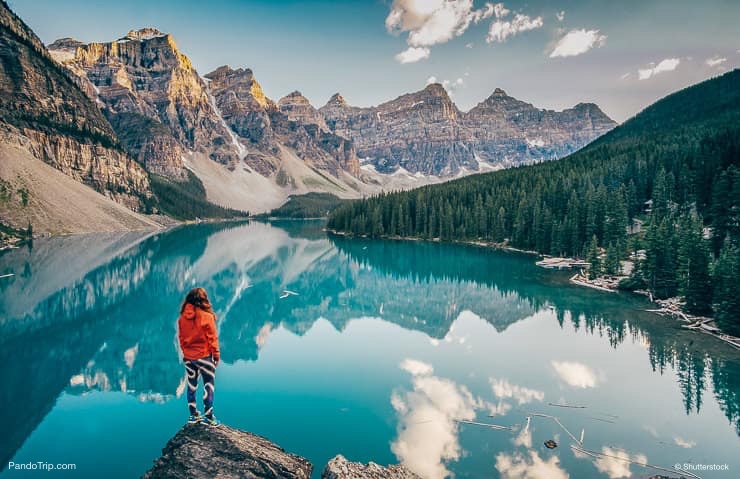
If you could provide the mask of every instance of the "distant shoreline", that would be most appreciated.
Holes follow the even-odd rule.
[[[580,278],[578,274],[569,279],[569,283],[582,287],[611,293],[624,292],[645,297],[652,303],[662,308],[658,310],[644,310],[659,316],[671,315],[676,320],[690,323],[681,326],[687,329],[695,330],[712,336],[728,344],[736,349],[740,350],[740,338],[735,337],[724,333],[705,329],[703,325],[713,321],[713,318],[703,317],[695,317],[687,314],[675,307],[666,307],[671,300],[664,301],[653,299],[648,293],[635,291],[623,291],[613,287],[606,287],[594,284],[589,280]],[[347,238],[380,239],[406,241],[421,241],[437,243],[456,244],[481,247],[541,257],[550,257],[534,250],[525,250],[494,242],[463,240],[442,240],[438,238],[426,239],[414,237],[406,237],[397,235],[373,237],[366,235],[355,235],[327,228],[322,229],[328,234]]]

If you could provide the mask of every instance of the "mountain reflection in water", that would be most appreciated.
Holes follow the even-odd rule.
[[[568,285],[566,275],[536,268],[531,257],[481,248],[425,242],[384,241],[325,237],[318,222],[202,224],[155,234],[140,232],[67,237],[36,241],[32,249],[13,250],[0,256],[0,273],[15,273],[0,280],[0,364],[6,365],[0,390],[0,421],[6,426],[0,454],[4,468],[64,394],[74,396],[96,391],[119,391],[144,402],[165,403],[183,393],[183,375],[176,344],[176,316],[184,293],[195,284],[206,288],[217,311],[224,365],[257,361],[274,331],[285,330],[303,337],[321,318],[343,333],[356,318],[375,318],[425,335],[431,344],[465,340],[456,327],[494,329],[498,334],[527,318],[553,314],[560,330],[606,338],[613,349],[626,342],[643,345],[655,375],[675,370],[686,415],[699,414],[706,401],[715,401],[736,433],[740,433],[740,358],[711,338],[681,330],[677,325],[643,311],[648,304],[638,297],[586,290]],[[542,403],[554,393],[515,383],[511,377],[490,377],[491,396],[486,398],[436,371],[439,365],[409,357],[398,365],[409,384],[393,391],[389,400],[398,421],[397,432],[388,445],[394,456],[429,478],[447,477],[465,447],[458,437],[459,422],[490,414],[498,417]],[[532,469],[547,471],[545,477],[566,477],[558,458],[533,449],[530,426],[519,429],[512,439],[515,451],[488,451],[487,466],[505,477],[517,477]],[[598,370],[572,358],[551,358],[542,362],[561,388],[592,389],[603,381]],[[607,459],[624,453],[605,447],[604,457],[588,460],[607,477],[622,477],[628,461]],[[641,391],[627,392],[626,400],[636,400]],[[627,455],[626,459],[640,462],[643,457]],[[690,442],[676,439],[680,448]]]

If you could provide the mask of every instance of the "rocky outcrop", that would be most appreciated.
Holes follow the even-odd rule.
[[[359,156],[368,159],[379,172],[390,173],[401,167],[410,172],[446,176],[456,174],[464,169],[470,172],[562,157],[580,148],[617,125],[594,104],[580,104],[573,108],[559,112],[538,109],[531,105],[508,96],[503,90],[496,89],[492,95],[467,113],[460,112],[441,84],[431,84],[419,92],[404,95],[376,107],[360,108],[350,106],[341,95],[336,94],[319,110],[332,131],[353,141]]]
[[[146,128],[136,149],[130,151],[144,164],[156,165],[160,173],[170,173],[182,170],[182,163],[174,155],[164,156],[163,144],[171,144],[162,136],[171,136],[184,148],[205,153],[213,160],[232,168],[239,161],[238,148],[231,140],[231,133],[224,124],[210,96],[205,83],[199,76],[189,60],[178,48],[172,36],[152,28],[129,31],[124,37],[112,42],[82,44],[70,39],[59,40],[48,46],[56,59],[77,76],[82,87],[102,108],[115,127],[124,123],[115,118],[120,115],[136,115],[157,122],[162,126],[155,136]],[[131,131],[120,127],[116,130],[122,136]]]
[[[215,428],[200,424],[187,424],[166,445],[160,458],[156,460],[154,465],[142,478],[147,479],[208,479],[215,478],[226,479],[237,478],[254,479],[258,478],[271,479],[309,479],[313,468],[309,461],[299,456],[288,453],[278,446],[264,438],[225,426]]]
[[[322,474],[322,479],[422,479],[403,465],[393,465],[386,467],[381,466],[373,462],[366,464],[348,461],[343,455],[337,455],[327,464]]]
[[[312,464],[304,458],[287,452],[265,438],[223,425],[216,428],[200,424],[187,424],[167,443],[162,452],[162,456],[156,460],[152,468],[144,474],[143,479],[310,479],[313,468]],[[322,479],[421,479],[403,465],[393,465],[384,467],[372,462],[365,464],[348,461],[343,455],[336,455],[325,467],[321,475]]]
[[[280,111],[286,115],[288,120],[299,123],[316,125],[323,130],[327,130],[327,127],[321,114],[310,104],[309,100],[298,91],[295,91],[278,100],[278,104]]]
[[[209,87],[224,120],[235,133],[252,144],[264,147],[273,147],[274,138],[269,113],[277,109],[276,104],[266,97],[261,87],[254,76],[252,70],[239,68],[235,70],[227,66],[223,66],[205,75],[209,82]]]
[[[92,187],[101,193],[135,210],[142,211],[147,209],[151,193],[146,172],[123,151],[112,127],[96,106],[75,83],[52,59],[49,53],[35,34],[2,2],[0,6],[0,109],[1,141],[20,142],[38,158],[69,176]]]

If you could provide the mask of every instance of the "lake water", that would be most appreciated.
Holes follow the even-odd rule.
[[[651,306],[639,297],[594,291],[567,284],[568,274],[537,269],[532,256],[450,244],[327,238],[318,222],[257,223],[196,225],[158,234],[134,233],[55,238],[0,255],[0,273],[16,274],[0,280],[0,362],[3,366],[0,405],[2,477],[139,477],[187,418],[183,377],[176,344],[176,318],[184,293],[195,284],[207,288],[218,315],[223,360],[216,375],[216,414],[226,424],[260,434],[313,461],[316,477],[325,463],[337,453],[359,462],[404,463],[426,478],[596,478],[645,477],[662,472],[625,461],[672,467],[675,463],[728,464],[728,472],[693,472],[704,478],[740,478],[740,354],[710,337],[682,330],[678,323],[643,311]],[[8,462],[76,463],[75,472],[22,472],[7,469]],[[460,421],[494,424],[514,428],[501,430]],[[542,444],[550,438],[559,444],[551,451]],[[573,449],[583,434],[584,453]]]

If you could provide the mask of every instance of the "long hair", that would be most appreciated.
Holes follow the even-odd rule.
[[[198,287],[190,290],[187,295],[181,307],[181,314],[183,313],[186,305],[190,304],[204,311],[214,314],[213,309],[205,289]]]

